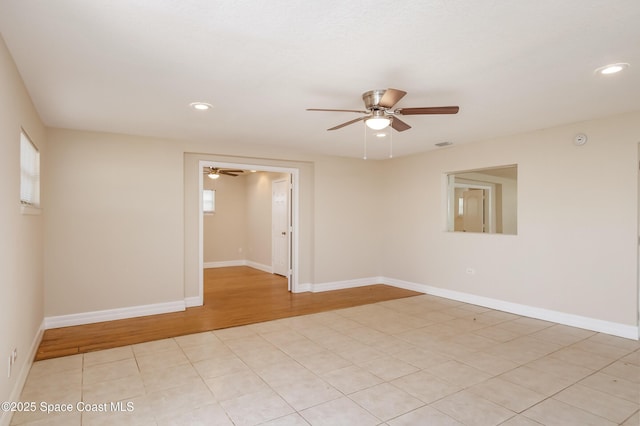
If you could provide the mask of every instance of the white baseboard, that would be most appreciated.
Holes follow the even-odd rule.
[[[252,268],[260,270],[264,272],[271,273],[273,273],[273,267],[270,265],[266,265],[251,261],[247,260],[246,262],[246,266],[252,267]]]
[[[25,358],[25,361],[20,370],[13,389],[10,395],[9,402],[18,402],[26,381],[36,355],[37,350],[42,340],[45,328],[45,324],[43,320],[32,342],[29,352]],[[0,426],[9,426],[12,418],[12,412],[3,410],[0,414]]]
[[[187,308],[194,307],[203,306],[203,297],[199,296],[194,296],[192,297],[186,297],[185,300],[185,307]]]
[[[203,267],[204,269],[215,268],[230,267],[237,266],[246,266],[248,261],[244,260],[231,260],[229,261],[223,261],[205,262],[203,263]]]
[[[296,288],[291,290],[293,293],[312,292],[313,290],[313,284],[309,283],[299,283],[296,287]]]
[[[618,323],[505,301],[447,289],[385,277],[370,277],[364,278],[315,284],[305,283],[297,285],[296,292],[319,292],[352,288],[377,284],[383,284],[468,303],[515,314],[557,323],[636,340],[640,340],[640,328],[636,326]],[[201,306],[203,301],[198,297],[189,297],[182,301],[155,304],[51,317],[45,317],[44,322],[44,329],[86,324],[172,312],[183,311],[188,307]]]
[[[524,316],[603,333],[635,340],[639,340],[640,327],[623,324],[557,311],[490,298],[426,285],[389,278],[383,278],[383,283],[397,287],[476,305]]]
[[[640,327],[628,325],[536,307],[465,293],[422,284],[385,277],[370,277],[365,278],[316,284],[299,284],[298,292],[308,291],[313,292],[319,292],[352,288],[377,284],[383,284],[467,303],[524,316],[603,333],[640,341]]]
[[[221,261],[209,262],[204,262],[203,265],[204,269],[215,268],[229,267],[240,266],[248,266],[269,273],[273,273],[273,269],[271,265],[267,265],[261,264],[250,260],[242,259],[240,260]]]
[[[383,284],[384,277],[368,277],[366,278],[362,278],[349,280],[330,282],[315,284],[310,284],[309,291],[316,293],[316,292],[320,292],[344,289],[353,288],[377,284]]]
[[[45,329],[87,324],[122,319],[174,312],[183,311],[186,309],[185,299],[180,301],[168,302],[162,303],[121,308],[58,316],[46,317],[44,321]]]
[[[187,297],[182,301],[167,302],[163,303],[105,310],[58,316],[46,317],[44,321],[45,329],[87,324],[159,314],[182,311],[189,307],[203,306],[203,298],[199,296],[193,296]],[[213,262],[204,263],[204,268],[215,268],[233,266],[247,266],[267,272],[272,273],[270,266],[264,265],[254,262],[243,260],[233,260],[235,261]]]

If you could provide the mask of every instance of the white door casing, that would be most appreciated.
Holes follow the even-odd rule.
[[[473,184],[456,182],[454,175],[449,175],[446,182],[447,188],[446,197],[448,198],[447,209],[447,231],[480,232],[491,233],[495,232],[496,226],[495,185],[490,183],[484,184]],[[463,221],[463,215],[465,209],[463,195],[468,190],[481,190],[484,195],[484,199],[483,203],[484,207],[484,230],[472,231],[464,228]],[[457,204],[462,201],[462,205]]]
[[[198,194],[199,205],[198,210],[199,214],[198,227],[198,256],[199,260],[198,275],[198,296],[194,297],[198,300],[189,304],[189,306],[202,306],[204,298],[204,276],[203,247],[204,243],[202,205],[203,175],[202,171],[204,167],[214,167],[264,171],[280,173],[289,173],[291,181],[290,197],[289,201],[291,214],[289,238],[291,246],[288,253],[291,272],[287,277],[289,290],[293,292],[299,292],[298,277],[299,242],[298,238],[299,210],[299,192],[298,185],[300,172],[298,168],[285,167],[247,163],[233,163],[220,161],[206,160],[198,160],[198,169],[193,171],[198,175]]]
[[[272,182],[272,267],[273,273],[284,276],[289,276],[289,257],[290,235],[290,215],[289,200],[290,184],[288,180],[276,180]]]

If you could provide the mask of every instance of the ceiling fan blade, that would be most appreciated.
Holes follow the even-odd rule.
[[[411,128],[411,126],[406,123],[398,118],[397,117],[393,117],[391,123],[391,127],[395,130],[399,132],[401,132],[407,130]]]
[[[321,109],[313,108],[309,108],[305,110],[308,111],[319,111],[338,112],[348,112],[363,113],[367,115],[368,111],[359,110],[341,109]]]
[[[237,174],[224,171],[220,171],[219,174],[223,174],[229,176],[237,177],[239,175]]]
[[[397,102],[405,96],[407,92],[395,89],[388,88],[384,93],[382,97],[378,103],[379,106],[386,108],[390,108],[394,106]]]
[[[369,116],[364,116],[366,117],[361,117],[341,124],[331,128],[327,129],[328,131],[335,130],[339,129],[348,125],[355,123],[359,121],[365,120]]]
[[[220,172],[223,173],[227,172],[228,173],[242,173],[245,171],[238,169],[220,169]]]
[[[404,115],[410,115],[433,114],[456,114],[459,110],[459,106],[446,106],[442,107],[424,107],[408,108],[404,108],[396,109],[393,113]]]

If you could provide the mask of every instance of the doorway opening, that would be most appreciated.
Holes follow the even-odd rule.
[[[494,211],[494,190],[493,186],[483,185],[454,183],[455,210],[453,224],[453,231],[468,232],[493,233],[494,232],[496,221]]]
[[[450,173],[446,175],[447,207],[447,231],[452,232],[468,232],[496,234],[517,234],[517,165],[503,166]]]
[[[295,168],[199,160],[199,221],[198,225],[199,247],[198,297],[201,306],[204,302],[204,268],[211,267],[245,265],[268,272],[281,275],[286,278],[288,291],[298,292],[298,229],[299,215],[298,192],[299,170]],[[205,171],[212,168],[242,170],[243,179],[252,184],[247,184],[247,191],[254,191],[256,196],[247,196],[248,203],[262,203],[260,208],[245,207],[245,211],[230,213],[247,216],[246,223],[261,228],[260,233],[245,230],[255,240],[248,244],[231,243],[227,247],[225,239],[231,239],[223,234],[217,236],[213,242],[205,234],[205,220],[212,219],[203,212],[205,189],[214,190],[216,203],[214,215],[222,214],[224,198],[222,192],[215,194],[216,190],[215,182],[226,183],[228,188],[232,182],[240,182],[237,177],[223,174],[212,183]],[[229,250],[234,251],[235,260],[225,260],[218,262],[205,262],[205,244],[227,250],[226,258],[230,259]],[[268,235],[264,230],[268,225]],[[233,186],[228,192],[233,192]]]

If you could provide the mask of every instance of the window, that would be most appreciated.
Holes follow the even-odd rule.
[[[40,155],[38,149],[29,138],[24,131],[21,132],[20,147],[21,173],[20,194],[21,205],[35,207],[40,207]]]
[[[203,213],[207,214],[211,214],[215,212],[215,190],[209,190],[205,189],[204,191],[203,189]]]

